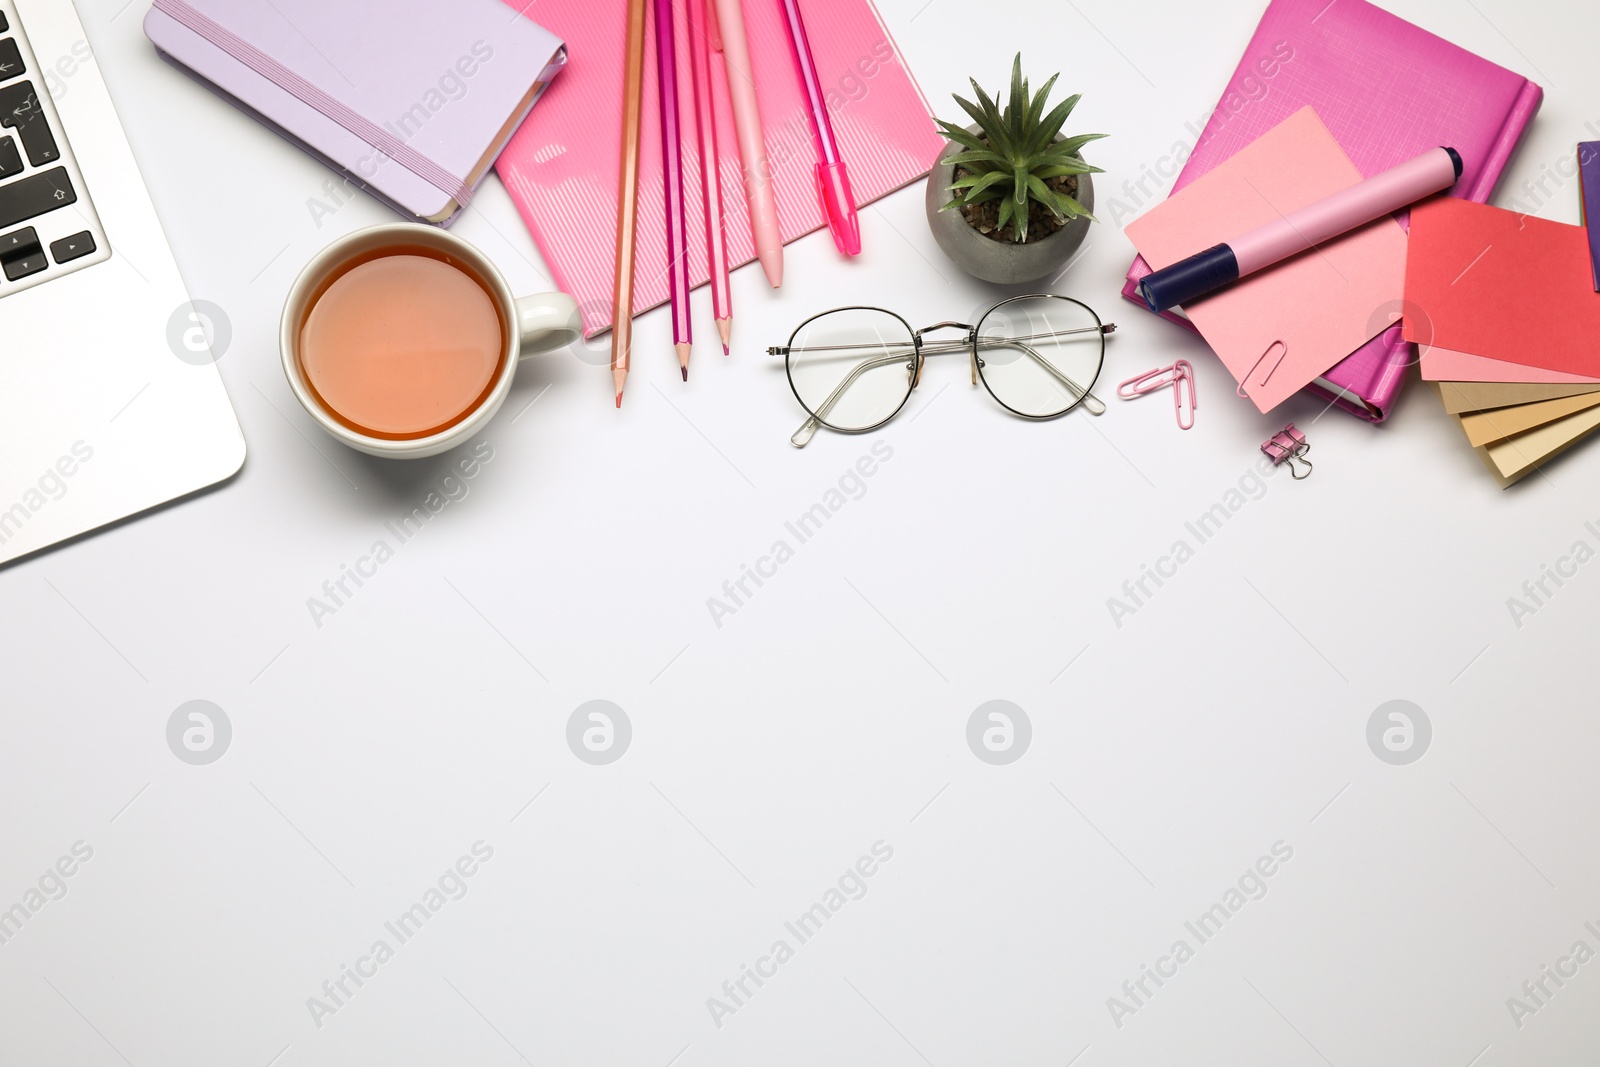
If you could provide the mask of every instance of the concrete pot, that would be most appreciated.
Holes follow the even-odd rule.
[[[949,143],[930,172],[926,189],[926,210],[930,227],[941,250],[971,276],[996,284],[1018,284],[1040,279],[1058,272],[1080,247],[1092,221],[1082,215],[1044,239],[1017,244],[993,240],[970,227],[959,209],[940,211],[941,207],[951,199],[950,185],[954,178],[954,167],[945,160],[964,149],[959,144]],[[1078,193],[1075,198],[1090,211],[1094,210],[1092,174],[1078,175]],[[967,129],[976,134],[979,128],[972,126]]]

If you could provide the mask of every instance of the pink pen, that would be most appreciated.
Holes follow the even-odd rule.
[[[755,88],[753,67],[739,0],[715,0],[721,52],[726,63],[727,81],[740,151],[754,244],[763,270],[771,286],[776,289],[781,285],[783,273],[783,244],[779,227],[771,171],[765,149],[763,128]]]
[[[815,175],[819,200],[838,250],[845,255],[858,255],[861,249],[857,212],[844,161],[840,155],[826,106],[826,98],[820,84],[797,0],[783,0],[786,26],[793,57],[810,106],[814,143],[818,160]]]
[[[695,98],[710,281],[715,322],[726,354],[730,351],[732,304],[724,226],[719,149],[715,121],[714,81],[711,68],[710,47],[721,49],[719,29],[712,0],[688,0],[686,7],[689,27],[691,60]]]
[[[688,366],[692,345],[690,290],[687,257],[687,237],[682,168],[675,51],[674,14],[672,0],[655,0],[656,34],[659,96],[663,151],[666,233],[674,343],[683,379],[687,382]]]

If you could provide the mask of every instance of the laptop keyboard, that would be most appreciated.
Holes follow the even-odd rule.
[[[0,299],[109,258],[103,232],[91,204],[81,191],[81,177],[48,92],[45,74],[15,14],[9,14],[0,0]]]

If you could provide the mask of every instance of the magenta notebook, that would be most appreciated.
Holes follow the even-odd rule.
[[[612,313],[626,3],[583,0],[505,0],[510,7],[536,12],[540,24],[567,42],[572,59],[499,159],[497,169],[560,288],[578,299],[587,336],[610,328]],[[943,147],[926,102],[869,0],[802,0],[812,51],[856,199],[862,206],[925,175]],[[780,0],[749,0],[743,6],[783,241],[787,242],[824,226],[813,177],[816,160],[808,111],[784,30]],[[669,300],[662,178],[663,171],[652,25],[647,43],[637,222],[634,311],[640,313]],[[734,127],[725,85],[715,87],[729,266],[745,265],[755,258]],[[708,280],[696,123],[690,103],[681,122],[691,283],[697,287]],[[694,101],[684,7],[675,2],[680,101]]]
[[[1451,195],[1485,203],[1542,99],[1542,89],[1525,78],[1473,54],[1362,0],[1273,0],[1172,189],[1179,190],[1306,105],[1311,105],[1364,177],[1374,175],[1436,146],[1456,147],[1466,166]],[[1388,416],[1416,353],[1395,324],[1353,352],[1306,388],[1360,417],[1378,423]],[[1144,307],[1136,285],[1151,270],[1141,257],[1132,264],[1122,291],[1126,298]],[[1183,317],[1165,312],[1162,316],[1193,330]],[[1388,318],[1394,309],[1373,309]]]

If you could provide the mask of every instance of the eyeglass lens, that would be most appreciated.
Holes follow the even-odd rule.
[[[1091,309],[1071,299],[1047,296],[1028,296],[1004,302],[988,312],[978,326],[976,334],[980,376],[995,399],[1015,413],[1032,418],[1046,418],[1062,414],[1085,400],[1101,370],[1105,343],[1099,319]],[[1099,405],[1091,397],[1089,406]]]
[[[824,313],[801,326],[790,342],[787,364],[792,388],[805,409],[825,425],[837,430],[858,432],[878,426],[894,415],[905,404],[915,377],[916,353],[914,337],[907,323],[882,309],[850,308]]]

